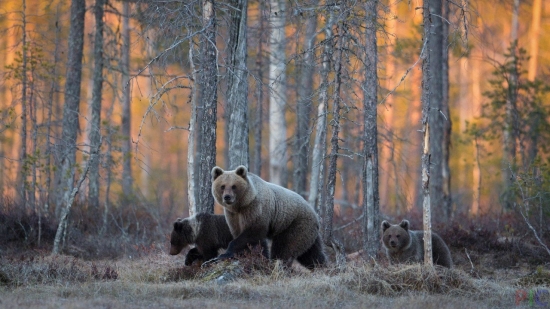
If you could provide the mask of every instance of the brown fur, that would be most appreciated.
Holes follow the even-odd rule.
[[[214,215],[207,213],[200,213],[191,217],[183,219],[178,218],[174,223],[170,241],[171,245],[170,250],[170,255],[178,255],[187,245],[195,244],[195,246],[186,254],[185,265],[191,265],[195,260],[206,261],[216,257],[219,249],[225,249],[233,238],[226,221],[224,215]]]
[[[424,260],[424,250],[423,231],[415,231],[409,230],[409,220],[404,220],[398,225],[393,225],[386,221],[382,222],[383,243],[386,249],[387,256],[391,263],[422,263]],[[438,234],[432,231],[432,253],[433,263],[451,268],[453,264],[450,251],[445,243]]]
[[[284,260],[289,266],[295,258],[303,265],[312,270],[317,265],[325,264],[326,259],[319,233],[319,223],[317,215],[311,206],[297,193],[277,185],[265,181],[248,171],[246,167],[240,165],[235,171],[225,171],[218,167],[212,169],[212,192],[216,201],[223,207],[226,219],[234,239],[230,244],[226,253],[218,258],[228,258],[249,246],[268,239],[272,239],[271,258]]]

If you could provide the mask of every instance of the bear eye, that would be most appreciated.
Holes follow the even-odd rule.
[[[231,189],[232,187],[232,190],[234,190],[236,189],[236,185],[232,185]]]
[[[397,238],[401,237],[399,236],[401,235],[396,235]]]
[[[225,190],[225,185],[222,185],[221,188],[221,190]]]

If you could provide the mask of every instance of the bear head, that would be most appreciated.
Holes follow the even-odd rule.
[[[241,165],[235,171],[225,171],[219,167],[214,167],[211,172],[212,178],[212,193],[216,201],[222,206],[229,209],[233,209],[249,203],[254,197],[250,190],[251,186],[250,182],[247,177],[248,171],[246,167]]]
[[[178,218],[173,225],[173,230],[171,234],[170,245],[171,243],[170,250],[170,254],[175,255],[179,254],[185,247],[195,242],[195,237],[193,228],[189,219],[182,219]]]
[[[408,220],[403,220],[400,224],[396,225],[392,225],[387,221],[383,221],[381,225],[382,227],[383,238],[383,242],[386,248],[391,251],[399,251],[405,249],[409,246],[411,240],[409,232],[409,227],[410,225]]]

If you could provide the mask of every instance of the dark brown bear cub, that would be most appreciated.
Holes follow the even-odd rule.
[[[170,255],[178,255],[187,245],[195,244],[195,247],[188,252],[185,259],[185,265],[191,265],[195,260],[206,261],[218,256],[218,250],[222,248],[225,249],[233,239],[225,218],[223,215],[214,215],[207,213],[199,213],[191,217],[183,219],[177,219],[174,223],[170,241],[171,245],[170,250]]]
[[[424,250],[423,231],[417,231],[409,230],[409,220],[404,220],[398,225],[393,225],[386,221],[382,222],[383,243],[386,249],[386,253],[391,263],[422,263],[424,259]],[[432,232],[432,243],[433,263],[446,267],[451,268],[453,264],[450,251],[445,243],[438,234]]]

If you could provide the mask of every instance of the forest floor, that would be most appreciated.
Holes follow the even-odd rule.
[[[183,255],[171,256],[164,250],[159,249],[132,257],[127,257],[114,260],[86,260],[65,255],[27,254],[23,257],[0,257],[0,308],[176,308],[180,307],[195,308],[353,308],[550,308],[550,263],[534,265],[518,260],[509,267],[494,267],[497,256],[502,257],[506,252],[477,254],[473,252],[453,251],[453,257],[456,265],[453,269],[433,268],[417,265],[388,266],[384,259],[374,264],[365,262],[360,258],[348,261],[345,268],[339,269],[333,266],[311,272],[297,265],[289,271],[280,267],[278,263],[255,260],[249,256],[237,261],[222,262],[202,269],[197,266],[183,266]]]

